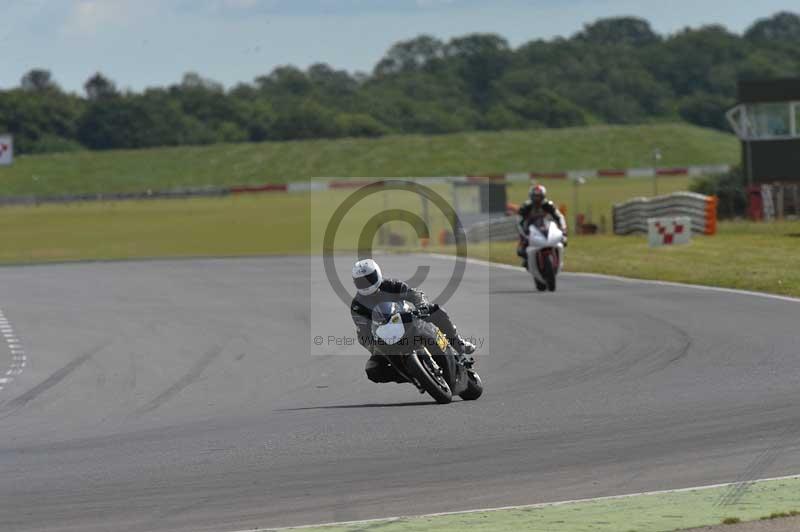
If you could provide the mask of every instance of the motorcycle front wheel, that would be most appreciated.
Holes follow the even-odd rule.
[[[470,401],[478,399],[483,394],[483,385],[480,376],[472,370],[468,370],[468,388],[459,396],[466,401]]]
[[[440,404],[446,404],[452,402],[452,392],[444,377],[441,369],[436,365],[426,348],[412,353],[408,355],[405,361],[405,365],[409,375],[417,381],[422,388]]]
[[[553,259],[550,255],[544,258],[544,270],[542,273],[545,280],[547,289],[553,293],[556,289],[556,274],[555,269],[553,263]]]

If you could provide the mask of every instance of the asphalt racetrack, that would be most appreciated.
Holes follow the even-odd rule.
[[[0,531],[228,531],[523,504],[684,487],[800,473],[800,303],[731,293],[564,275],[555,294],[536,294],[526,272],[470,264],[459,290],[447,306],[462,331],[488,342],[477,364],[487,389],[481,400],[440,406],[408,385],[377,385],[365,380],[365,353],[315,353],[310,340],[317,330],[341,326],[350,335],[348,311],[312,272],[309,258],[216,259],[14,267],[0,268],[0,306],[27,353],[27,367],[0,391]],[[435,296],[454,269],[451,260],[396,255],[381,258],[384,270],[407,278],[421,262],[433,268],[422,288]],[[0,342],[0,372],[12,364],[11,348]],[[343,257],[338,271],[348,274],[350,259]]]

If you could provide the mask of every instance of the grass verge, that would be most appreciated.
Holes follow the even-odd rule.
[[[317,234],[321,234],[336,208],[352,191],[332,191],[323,193],[289,194],[268,194],[219,198],[198,198],[183,200],[167,200],[49,204],[33,207],[7,207],[0,209],[0,231],[3,237],[0,247],[0,263],[27,263],[57,261],[142,258],[147,257],[230,256],[274,254],[304,254],[309,252],[312,222]],[[604,217],[609,220],[612,203],[647,193],[652,184],[642,179],[594,180],[581,187],[578,198],[580,211],[592,212],[598,222]],[[396,193],[382,193],[354,211],[345,221],[343,233],[351,239],[349,246],[355,245],[355,237],[369,216],[381,210],[403,208],[419,214],[421,204],[418,198]],[[558,180],[546,180],[552,197],[572,210],[572,191],[568,183]],[[686,178],[677,177],[662,180],[661,189],[669,191],[685,189],[688,183]],[[527,195],[527,185],[516,183],[509,188],[509,199],[520,203]],[[445,225],[445,219],[432,208],[430,220],[433,234]],[[435,190],[449,200],[451,192],[448,186],[433,186]],[[400,224],[391,228],[411,237],[410,227]]]
[[[319,249],[319,239],[334,208],[348,193],[339,192],[331,194],[311,194],[232,197],[228,198],[49,205],[0,209],[0,229],[4,237],[0,248],[0,264],[176,257],[308,254]],[[764,224],[726,222],[720,224],[719,234],[713,237],[696,237],[689,246],[650,249],[644,237],[620,237],[609,235],[571,237],[566,259],[567,270],[753,290],[800,297],[800,222]],[[342,224],[342,236],[337,241],[338,249],[355,249],[356,238],[368,217],[386,207],[380,200],[356,212],[354,217]],[[469,251],[472,257],[518,265],[514,242],[471,245]],[[395,197],[392,208],[410,206],[416,200]],[[448,247],[430,251],[453,252]],[[434,227],[444,221],[433,220]]]
[[[696,236],[689,245],[657,248],[649,248],[645,237],[623,237],[602,235],[571,238],[566,257],[566,271],[596,273],[643,279],[678,282],[758,291],[800,297],[800,221],[763,224],[744,222],[724,222],[719,225],[719,233],[712,237]],[[508,264],[520,264],[513,246],[495,244],[471,245],[470,256]]]
[[[719,505],[718,501],[729,487],[720,487],[651,494],[504,510],[454,514],[443,516],[408,518],[305,529],[317,532],[353,532],[375,530],[383,532],[450,532],[468,530],[500,532],[524,530],[530,532],[666,532],[682,529],[720,524],[724,520],[755,521],[772,511],[798,507],[800,503],[800,478],[756,482],[751,485],[735,505]]]
[[[300,194],[267,194],[218,198],[62,204],[46,204],[34,207],[6,207],[0,209],[0,231],[3,237],[0,247],[0,263],[141,258],[145,257],[228,256],[274,254],[304,254],[309,252],[312,222],[317,235],[323,232],[334,211],[353,191],[343,190]],[[592,211],[597,219],[610,211],[612,202],[647,193],[652,184],[640,179],[594,180],[581,187],[578,198],[581,210]],[[419,214],[421,206],[419,199],[408,193],[382,193],[358,206],[346,219],[342,229],[345,247],[355,245],[355,238],[369,217],[384,209],[405,209]],[[572,193],[569,183],[558,180],[548,180],[551,196],[571,209]],[[667,190],[683,190],[688,182],[686,178],[676,177],[662,180],[661,187]],[[516,183],[509,190],[509,200],[520,202],[527,196],[527,185]],[[430,221],[433,233],[445,226],[445,219],[432,207]],[[451,202],[450,187],[437,185],[431,187]],[[411,237],[410,228],[401,223],[391,228]]]
[[[74,204],[6,208],[0,209],[0,228],[3,238],[0,248],[0,263],[9,264],[96,260],[133,259],[168,257],[267,255],[272,254],[307,254],[309,250],[309,230],[308,221],[309,199],[307,195],[284,195],[278,203],[264,201],[264,197],[254,197]]]
[[[354,139],[236,144],[127,151],[85,152],[19,157],[14,166],[0,168],[3,196],[26,195],[49,196],[70,193],[96,193],[137,192],[195,186],[288,182],[328,176],[373,177],[438,176],[562,170],[588,168],[619,168],[652,166],[652,150],[658,146],[663,153],[662,166],[736,163],[740,149],[734,136],[685,124],[656,124],[643,126],[599,126],[547,130],[464,133],[435,136],[391,136],[378,139]]]

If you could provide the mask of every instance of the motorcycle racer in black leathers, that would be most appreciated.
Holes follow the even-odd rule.
[[[384,278],[378,264],[371,259],[357,261],[353,268],[353,280],[358,292],[351,304],[351,316],[356,326],[359,343],[372,353],[365,367],[366,374],[370,380],[377,383],[396,382],[405,382],[404,378],[398,374],[385,358],[372,352],[372,336],[371,325],[373,308],[379,303],[386,301],[408,301],[414,305],[422,318],[439,328],[459,355],[462,363],[471,367],[472,361],[470,356],[476,349],[475,345],[459,336],[456,328],[446,311],[437,305],[429,302],[425,294],[421,290],[410,288],[404,281]]]
[[[565,247],[567,246],[567,223],[565,217],[558,209],[553,202],[547,199],[547,192],[545,187],[541,185],[533,185],[529,191],[529,199],[520,206],[518,213],[519,219],[518,226],[520,233],[520,238],[517,250],[517,255],[523,259],[522,267],[528,269],[526,248],[528,244],[527,238],[529,225],[533,221],[544,216],[550,216],[564,234],[563,242]]]

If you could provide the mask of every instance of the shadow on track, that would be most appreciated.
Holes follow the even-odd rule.
[[[500,295],[509,294],[513,295],[534,294],[547,294],[544,292],[540,292],[535,289],[531,290],[517,289],[503,289],[499,290],[490,290],[489,295]]]
[[[402,407],[419,406],[436,405],[436,401],[420,401],[418,402],[390,403],[382,404],[376,403],[341,405],[333,405],[305,407],[279,409],[273,410],[276,412],[284,412],[301,411],[335,409],[348,409],[371,408],[383,408]]]

